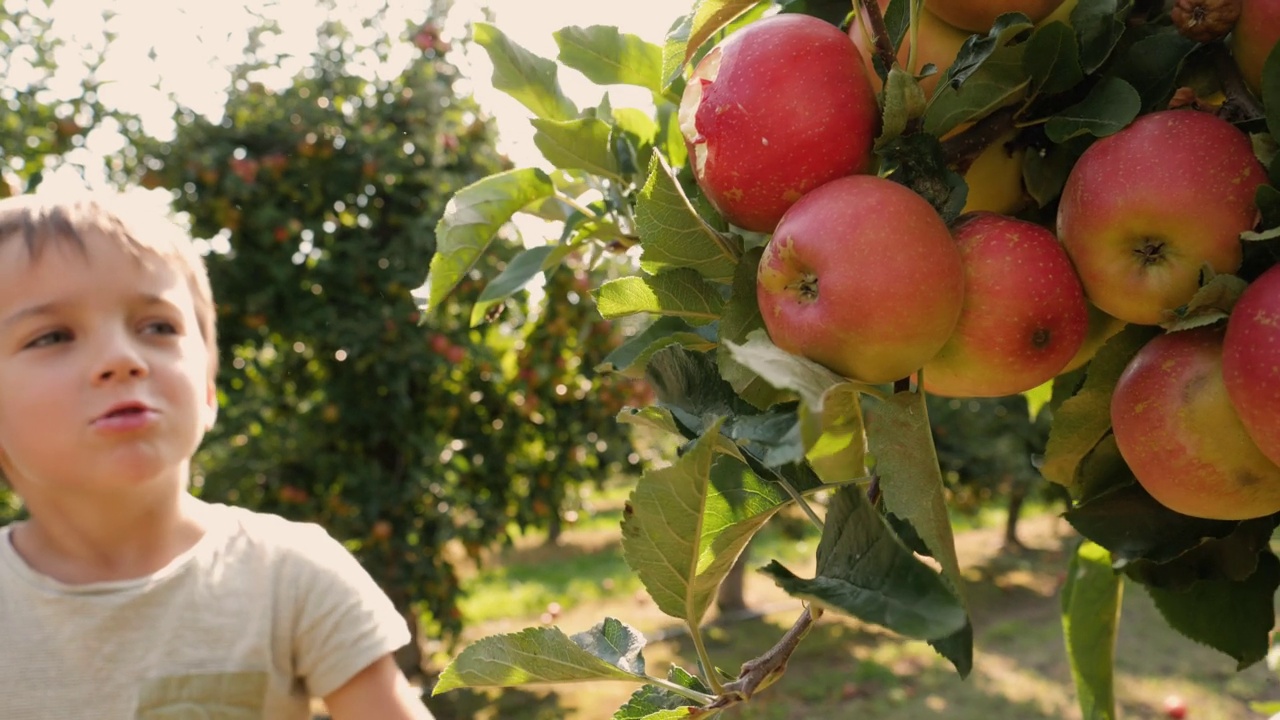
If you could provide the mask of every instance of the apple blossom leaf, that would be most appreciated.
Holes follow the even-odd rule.
[[[974,34],[966,38],[955,59],[939,86],[945,84],[953,88],[961,87],[978,70],[990,59],[1005,50],[1023,34],[1035,27],[1024,13],[1016,12],[1009,12],[999,15],[986,35]]]
[[[1266,125],[1272,137],[1280,140],[1280,43],[1272,48],[1263,64],[1263,70],[1261,78],[1260,99],[1262,100],[1266,115]]]
[[[1216,274],[1207,262],[1201,272],[1202,285],[1187,304],[1173,310],[1165,310],[1165,319],[1160,325],[1169,331],[1180,331],[1213,324],[1226,319],[1248,284],[1243,278],[1228,274]]]
[[[1080,62],[1085,75],[1092,75],[1105,63],[1118,43],[1125,29],[1125,21],[1133,5],[1133,0],[1079,0],[1070,17],[1070,24],[1075,30],[1080,42]]]
[[[535,118],[530,121],[535,128],[534,143],[548,162],[559,168],[571,170],[579,170],[617,180],[622,180],[617,160],[610,147],[611,125],[597,118],[585,118],[563,121]]]
[[[896,65],[889,72],[882,96],[883,111],[880,135],[875,139],[877,147],[897,138],[906,130],[909,122],[921,116],[926,106],[926,98],[917,80],[907,71]]]
[[[1030,93],[1034,95],[1059,93],[1072,88],[1085,78],[1079,62],[1079,48],[1074,31],[1066,23],[1055,21],[1036,29],[1028,41],[1023,59],[1024,69],[1030,77]]]
[[[431,260],[426,283],[428,288],[427,313],[444,306],[444,301],[487,250],[499,229],[509,221],[514,214],[526,206],[554,195],[555,189],[549,176],[541,170],[527,168],[507,171],[488,176],[460,190],[451,197],[435,229],[437,249]]]
[[[559,85],[557,75],[557,62],[535,55],[511,40],[499,29],[490,23],[478,22],[472,25],[474,41],[486,50],[493,66],[492,83],[495,88],[508,94],[534,113],[539,118],[554,120],[569,120],[578,116],[578,109],[563,93]]]
[[[1102,346],[1089,364],[1084,384],[1077,394],[1064,402],[1055,412],[1041,471],[1046,479],[1072,490],[1074,495],[1078,489],[1077,469],[1083,459],[1110,430],[1110,399],[1116,383],[1129,361],[1147,341],[1159,333],[1158,329],[1146,326],[1130,325],[1110,339]]]
[[[491,307],[524,288],[538,273],[555,268],[574,249],[572,245],[558,244],[538,246],[521,251],[508,262],[506,268],[485,286],[472,308],[470,326],[475,327],[483,322]]]
[[[750,368],[735,360],[725,342],[744,343],[750,333],[765,329],[757,298],[757,270],[763,251],[762,246],[750,250],[740,260],[736,269],[730,297],[719,324],[719,340],[716,357],[720,374],[733,388],[740,397],[758,408],[763,409],[790,398],[792,394],[785,389],[777,388]]]
[[[1177,592],[1147,586],[1146,590],[1169,625],[1188,638],[1224,653],[1237,661],[1237,670],[1242,670],[1267,656],[1269,635],[1275,624],[1274,596],[1280,585],[1280,561],[1267,549],[1259,554],[1256,571],[1242,582],[1223,580],[1206,580],[1195,583],[1187,591]]]
[[[717,287],[704,280],[694,269],[680,268],[656,275],[626,277],[609,281],[594,291],[598,310],[603,317],[611,319],[639,313],[649,313],[683,318],[692,325],[701,325],[718,319],[726,303]]]
[[[1108,552],[1099,545],[1087,541],[1080,544],[1067,569],[1067,578],[1061,593],[1063,630],[1068,658],[1083,717],[1092,720],[1113,720],[1117,717],[1114,687],[1115,652],[1123,590],[1119,577],[1112,568]]]
[[[435,696],[456,688],[511,687],[536,683],[560,683],[593,680],[616,680],[644,682],[643,635],[618,620],[609,618],[588,631],[569,637],[556,627],[528,628],[518,632],[487,637],[469,645],[442,672],[432,692]]]
[[[691,716],[689,708],[695,705],[690,699],[669,689],[655,685],[646,685],[634,692],[627,703],[614,714],[613,720],[664,720]],[[669,670],[667,680],[675,685],[706,694],[711,694],[711,690],[699,679],[676,665],[672,665]]]
[[[647,88],[659,96],[662,92],[662,48],[632,34],[619,32],[617,27],[598,25],[587,27],[569,26],[553,33],[559,52],[558,58],[561,63],[580,72],[594,83],[601,85],[624,84]]]
[[[1139,92],[1143,113],[1166,108],[1176,86],[1178,76],[1186,59],[1199,44],[1184,37],[1173,26],[1165,26],[1151,34],[1135,41],[1116,59],[1108,74],[1127,82]]]
[[[699,215],[677,181],[672,170],[660,153],[655,153],[650,162],[647,179],[637,198],[635,217],[642,248],[641,265],[646,272],[656,274],[675,268],[691,268],[709,280],[727,284],[731,282],[742,253],[741,243],[717,231]]]
[[[694,627],[700,623],[715,598],[718,588],[748,541],[790,497],[775,484],[760,479],[744,463],[716,451],[721,425],[717,420],[671,465],[644,473],[623,508],[622,545],[625,558],[661,611]]]
[[[1019,102],[1026,94],[1030,79],[1023,67],[1023,58],[1027,46],[1023,44],[999,47],[957,87],[948,82],[940,82],[934,92],[924,116],[925,132],[939,138],[964,123],[977,120],[1000,108]]]
[[[1140,113],[1142,106],[1141,98],[1132,85],[1118,78],[1102,77],[1084,99],[1048,119],[1045,125],[1046,136],[1053,142],[1060,143],[1075,137],[1087,135],[1095,137],[1104,137],[1115,133],[1127,126]]]
[[[945,638],[963,629],[968,621],[966,610],[945,582],[932,568],[922,562],[901,542],[859,489],[844,486],[831,497],[817,554],[816,577],[803,580],[775,560],[761,570],[790,595],[886,628],[905,636],[928,640]]]
[[[749,333],[746,343],[740,345],[726,339],[723,343],[734,360],[756,373],[776,388],[794,391],[815,411],[820,411],[823,394],[830,388],[850,381],[814,361],[789,353],[773,344],[762,329]]]
[[[880,159],[880,174],[909,188],[929,201],[945,222],[949,223],[959,215],[966,202],[968,187],[963,177],[948,166],[943,148],[937,137],[926,132],[902,135],[878,148],[876,152]]]
[[[647,327],[629,338],[608,354],[593,370],[600,372],[624,372],[636,366],[643,366],[654,353],[670,345],[677,344],[698,352],[705,352],[715,348],[717,343],[700,334],[689,324],[677,317],[660,317]]]

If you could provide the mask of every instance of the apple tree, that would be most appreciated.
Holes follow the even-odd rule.
[[[556,33],[557,58],[535,56],[488,23],[472,27],[494,64],[493,82],[528,107],[538,147],[555,171],[514,167],[458,190],[436,229],[440,247],[430,261],[426,313],[438,313],[498,245],[495,235],[518,212],[560,221],[563,231],[514,257],[500,276],[484,275],[488,297],[511,291],[581,248],[633,258],[636,270],[591,292],[603,319],[647,322],[604,366],[647,378],[655,401],[619,412],[618,422],[655,428],[679,438],[680,453],[640,478],[621,521],[623,553],[659,609],[689,626],[701,667],[656,672],[644,663],[642,635],[616,617],[572,635],[548,626],[483,639],[464,650],[444,672],[434,690],[538,682],[627,681],[639,687],[617,718],[707,717],[747,701],[780,678],[793,651],[824,613],[843,613],[929,643],[965,677],[973,668],[973,636],[943,490],[944,446],[930,434],[929,397],[1036,399],[1053,420],[1038,470],[1071,497],[1065,516],[1080,536],[1061,596],[1066,647],[1085,718],[1115,718],[1114,653],[1124,577],[1148,591],[1172,629],[1224,653],[1243,669],[1266,656],[1280,565],[1268,544],[1280,512],[1280,286],[1279,15],[1261,0],[989,0],[794,1],[700,0],[674,22],[661,47],[612,26],[566,27]],[[822,529],[814,577],[801,577],[775,560],[759,569],[806,606],[792,629],[734,675],[720,671],[700,632],[718,587],[751,537],[791,504]],[[604,86],[626,84],[648,89],[652,107],[576,106],[557,83],[564,68]]]

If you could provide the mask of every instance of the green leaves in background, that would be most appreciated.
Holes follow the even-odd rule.
[[[640,313],[679,317],[694,325],[709,323],[719,318],[724,306],[724,299],[715,285],[710,284],[692,269],[682,268],[657,275],[621,278],[607,282],[595,291],[597,307],[602,316],[609,319]]]
[[[594,83],[602,85],[621,84],[634,85],[646,88],[658,95],[662,95],[662,49],[633,34],[619,32],[618,28],[611,26],[596,26],[584,27],[570,26],[553,33],[559,52],[558,58],[561,63],[579,71]]]
[[[720,374],[743,399],[761,410],[790,397],[785,389],[777,388],[751,369],[734,359],[727,343],[744,343],[751,332],[764,331],[764,325],[757,298],[757,270],[764,247],[756,247],[747,252],[737,265],[729,300],[719,324],[719,335],[720,343],[717,349],[717,362]]]
[[[510,260],[505,269],[488,283],[472,307],[470,325],[474,327],[482,323],[490,308],[520,290],[540,272],[552,269],[560,264],[573,247],[569,245],[543,245],[523,250]]]
[[[1086,97],[1078,103],[1049,118],[1045,127],[1046,136],[1055,143],[1061,143],[1078,136],[1087,135],[1102,137],[1118,132],[1130,123],[1142,109],[1142,99],[1132,85],[1118,78],[1104,77],[1091,89]]]
[[[1103,548],[1088,541],[1081,544],[1068,566],[1066,583],[1061,594],[1063,628],[1067,652],[1084,720],[1115,720],[1116,714],[1113,674],[1116,644],[1123,589],[1119,576],[1112,570],[1110,554]]]
[[[1116,60],[1109,74],[1129,83],[1140,94],[1143,113],[1166,108],[1177,83],[1177,79],[1185,60],[1200,45],[1182,36],[1174,27],[1163,27],[1158,31],[1137,40],[1127,47]]]
[[[716,347],[716,343],[697,331],[685,321],[677,317],[660,317],[647,327],[631,337],[609,354],[595,369],[601,372],[624,372],[638,366],[642,368],[653,354],[664,347],[675,344],[700,352],[710,351]]]
[[[1133,0],[1079,0],[1071,15],[1071,25],[1075,28],[1080,44],[1080,63],[1085,74],[1093,74],[1105,63],[1118,43],[1125,29],[1125,21],[1133,5]]]
[[[611,148],[612,126],[597,118],[585,118],[570,120],[551,120],[536,118],[531,121],[536,130],[533,140],[536,146],[550,163],[561,169],[580,170],[617,181],[621,180],[619,163]]]
[[[428,299],[426,310],[430,312],[440,308],[448,295],[487,250],[496,233],[521,208],[554,195],[555,189],[548,175],[538,169],[516,169],[488,176],[457,192],[449,201],[435,230],[437,246],[427,277]]]
[[[998,47],[967,75],[963,83],[958,88],[945,80],[939,83],[924,115],[924,128],[927,133],[940,137],[964,123],[979,119],[998,109],[1022,101],[1031,81],[1023,66],[1026,43]]]
[[[491,24],[479,22],[473,25],[474,40],[485,49],[493,65],[492,81],[495,88],[505,92],[528,108],[539,118],[554,120],[570,120],[578,115],[578,109],[563,93],[558,82],[557,64],[553,61],[537,56],[509,39],[501,30]]]
[[[569,637],[556,627],[528,628],[519,632],[484,638],[467,647],[443,671],[433,691],[433,695],[464,687],[511,687],[534,683],[557,683],[590,680],[617,680],[645,682],[642,635],[620,621],[609,618],[588,631]]]
[[[635,216],[642,247],[641,267],[648,273],[657,274],[672,268],[691,268],[709,280],[727,284],[731,282],[742,253],[741,242],[722,235],[705,221],[694,208],[674,176],[674,172],[660,153],[654,153],[649,166],[648,177],[637,199]]]
[[[1055,21],[1037,29],[1028,41],[1023,60],[1024,69],[1030,77],[1030,91],[1032,95],[1049,95],[1069,90],[1085,78],[1080,66],[1078,45],[1075,33],[1067,24]]]
[[[787,593],[911,637],[928,640],[945,638],[961,630],[969,622],[964,608],[937,573],[918,559],[897,537],[858,488],[844,487],[831,500],[817,554],[817,576],[811,580],[801,579],[775,561],[763,568]]]

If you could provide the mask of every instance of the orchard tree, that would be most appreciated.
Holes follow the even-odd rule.
[[[582,245],[638,256],[637,271],[593,290],[604,319],[646,318],[650,323],[616,353],[611,368],[645,374],[656,402],[623,410],[618,421],[662,429],[683,443],[670,465],[645,472],[627,503],[621,528],[624,554],[659,609],[689,626],[701,667],[655,672],[644,663],[642,635],[615,617],[571,636],[550,626],[482,639],[456,657],[433,690],[602,679],[640,686],[616,718],[708,717],[749,700],[783,675],[790,655],[825,612],[843,613],[929,643],[964,676],[972,670],[973,642],[939,461],[948,440],[931,437],[928,397],[1047,399],[1053,422],[1039,469],[1071,497],[1066,517],[1081,535],[1061,597],[1066,646],[1085,718],[1115,718],[1113,666],[1123,578],[1143,586],[1173,629],[1248,666],[1266,655],[1280,566],[1268,545],[1280,508],[1277,433],[1277,239],[1279,235],[1280,17],[1262,0],[1139,0],[770,2],[698,0],[658,47],[614,27],[567,27],[557,32],[558,57],[538,58],[486,23],[472,30],[495,64],[493,82],[529,108],[537,145],[557,173],[522,167],[494,174],[457,192],[437,229],[439,249],[430,262],[428,313],[443,312],[451,291],[500,246],[494,233],[521,211],[565,220],[563,233],[511,260],[531,277]],[[722,675],[700,631],[717,589],[751,537],[791,503],[822,529],[814,578],[799,577],[775,560],[759,569],[806,606],[794,627],[735,676]],[[556,74],[563,66],[601,85],[633,84],[651,91],[654,108],[578,107],[561,93]],[[517,287],[510,272],[485,286],[492,295]]]

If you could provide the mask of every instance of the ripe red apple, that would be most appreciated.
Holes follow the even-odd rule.
[[[1253,227],[1258,216],[1254,200],[1256,188],[1265,181],[1265,171],[1254,155],[1249,138],[1229,123],[1210,114],[1193,110],[1170,110],[1143,115],[1122,131],[1093,143],[1072,168],[1063,190],[1057,218],[1058,235],[1079,272],[1087,297],[1103,311],[1127,322],[1151,325],[1161,323],[1164,311],[1186,304],[1197,290],[1202,265],[1208,262],[1218,273],[1233,273],[1243,259],[1239,234]]]
[[[1275,0],[1242,0],[1241,13],[1232,32],[1230,46],[1233,56],[1242,76],[1256,96],[1260,94],[1262,71],[1266,58],[1280,40],[1280,3]]]
[[[1280,464],[1280,265],[1275,265],[1249,284],[1234,308],[1228,321],[1223,350],[1223,374],[1228,394],[1248,433],[1261,450],[1272,462]]]
[[[1125,369],[1117,383],[1111,402],[1111,418],[1118,449],[1140,484],[1161,504],[1181,514],[1204,518],[1232,520],[1260,517],[1280,511],[1280,467],[1268,460],[1250,438],[1229,399],[1223,379],[1222,360],[1223,328],[1204,327],[1157,336],[1141,349]]]
[[[758,270],[757,298],[766,328],[777,347],[810,359],[852,379],[873,383],[890,382],[913,374],[940,350],[954,329],[964,297],[964,273],[959,252],[944,222],[927,201],[906,187],[881,177],[856,175],[835,180],[805,195],[785,214],[764,251]]]
[[[1064,0],[926,0],[925,7],[945,22],[958,28],[974,33],[986,33],[999,15],[1011,12],[1020,12],[1027,16],[1034,23],[1038,23],[1050,15],[1062,4]]]
[[[978,213],[962,216],[951,230],[963,261],[965,285],[964,300],[956,328],[940,352],[924,365],[924,389],[938,395],[956,397],[995,397],[1016,394],[1036,387],[1056,376],[1081,347],[1088,327],[1088,312],[1081,287],[1068,257],[1051,231],[1033,223],[993,213]]]
[[[784,212],[803,194],[835,178],[864,171],[870,166],[872,145],[879,123],[878,105],[859,52],[850,38],[831,23],[803,14],[783,14],[759,20],[730,35],[699,62],[684,91],[679,112],[680,125],[690,153],[697,182],[711,202],[731,223],[753,231],[772,232]]]
[[[1172,720],[1183,720],[1187,715],[1187,707],[1185,702],[1179,695],[1169,695],[1164,700],[1163,705],[1166,716]]]

